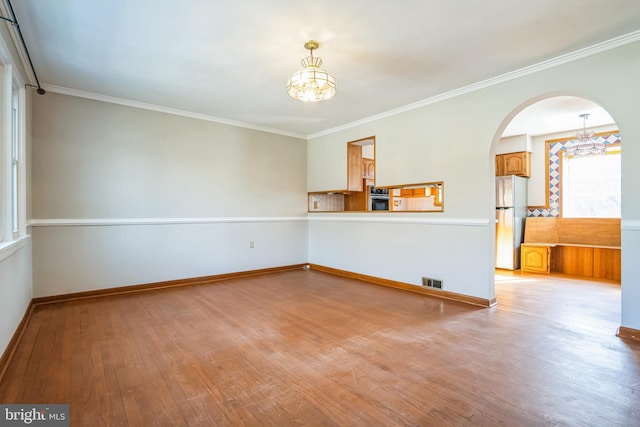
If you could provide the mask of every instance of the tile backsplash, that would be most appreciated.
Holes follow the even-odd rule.
[[[343,194],[309,194],[308,199],[308,212],[344,211],[345,206]]]

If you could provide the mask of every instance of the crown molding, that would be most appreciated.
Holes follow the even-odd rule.
[[[42,86],[46,91],[109,103],[147,110],[159,112],[206,121],[238,127],[269,133],[292,137],[307,140],[306,135],[286,131],[227,119],[209,115],[152,104],[121,98],[85,91],[49,84],[43,83]]]
[[[334,133],[406,112],[479,90],[562,65],[617,48],[640,40],[640,30],[581,49],[544,61],[475,83],[465,86],[410,104],[372,116],[323,131],[305,136],[308,140]]]

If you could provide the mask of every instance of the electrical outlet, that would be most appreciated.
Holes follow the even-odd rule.
[[[254,247],[254,242],[252,239],[249,243],[249,248],[253,249]]]

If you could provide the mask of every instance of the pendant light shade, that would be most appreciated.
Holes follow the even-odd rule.
[[[579,116],[583,121],[583,131],[576,134],[576,140],[566,147],[565,152],[567,157],[570,158],[582,157],[594,155],[602,155],[606,153],[606,148],[604,143],[593,138],[594,132],[586,130],[586,122],[590,114],[582,114]]]
[[[287,91],[290,96],[295,99],[307,102],[315,102],[329,99],[335,95],[336,91],[336,82],[335,77],[326,71],[320,68],[323,59],[313,56],[313,50],[319,48],[319,42],[311,40],[303,46],[310,51],[310,56],[301,60],[302,70],[294,73],[289,80],[287,84]]]

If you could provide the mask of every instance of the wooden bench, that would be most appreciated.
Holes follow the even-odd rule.
[[[595,219],[591,218],[550,218],[530,217],[525,220],[525,235],[524,242],[521,246],[521,271],[546,273],[554,272],[621,282],[621,244],[620,219],[610,218]]]

